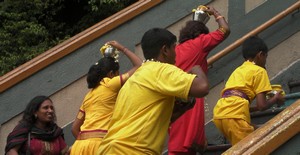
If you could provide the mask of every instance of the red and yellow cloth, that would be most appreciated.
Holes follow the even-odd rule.
[[[186,99],[188,98],[188,94],[192,83],[196,75],[188,74],[175,66],[170,64],[150,61],[147,61],[129,78],[120,91],[117,100],[113,115],[109,127],[108,133],[104,138],[97,154],[102,155],[117,154],[115,155],[124,154],[132,155],[141,154],[161,154],[167,133],[168,128],[173,108],[175,97]]]
[[[256,65],[249,61],[245,61],[242,65],[235,69],[228,79],[224,88],[221,93],[222,98],[219,99],[214,109],[213,114],[213,119],[217,127],[233,145],[243,138],[253,131],[251,127],[250,110],[249,112],[250,104],[257,94],[270,91],[272,88],[266,70],[260,66]],[[227,96],[223,96],[224,92],[230,90],[235,90],[245,93],[249,100],[244,98],[237,95]],[[224,126],[224,122],[232,122],[234,121],[236,122]],[[231,120],[225,120],[229,118]]]

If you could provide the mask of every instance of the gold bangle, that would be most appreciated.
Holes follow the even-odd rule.
[[[224,17],[220,15],[215,18],[216,21],[222,18],[224,18]]]
[[[227,34],[227,30],[223,27],[222,26],[219,28],[217,29],[224,34]]]

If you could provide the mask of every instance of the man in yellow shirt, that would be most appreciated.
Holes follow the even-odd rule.
[[[259,110],[261,111],[267,109],[276,103],[280,105],[283,103],[284,99],[280,92],[273,97],[268,100],[266,98],[266,93],[272,90],[271,86],[265,67],[268,49],[266,45],[263,40],[257,37],[249,37],[243,44],[242,50],[245,61],[242,65],[237,68],[231,75],[226,83],[225,88],[221,91],[222,97],[218,101],[214,109],[213,114],[213,120],[218,129],[219,129],[230,142],[233,145],[254,131],[254,127],[251,125],[250,114],[250,104],[256,97],[256,107],[252,110]]]
[[[189,74],[180,69],[175,66],[175,54],[176,36],[167,30],[159,28],[154,28],[147,31],[142,38],[141,44],[146,61],[142,65],[128,80],[121,89],[118,96],[112,118],[109,125],[109,129],[101,144],[97,154],[104,155],[117,155],[128,154],[132,155],[149,154],[161,154],[166,135],[173,109],[175,97],[186,99],[190,96],[197,97],[204,97],[208,92],[208,82],[205,75],[198,65],[194,67]]]

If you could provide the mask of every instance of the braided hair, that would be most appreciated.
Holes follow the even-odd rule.
[[[89,89],[94,88],[95,88],[98,86],[100,82],[103,78],[107,77],[107,74],[111,71],[114,73],[119,70],[119,64],[116,60],[115,58],[111,57],[103,57],[95,64],[91,66],[88,72],[87,77],[87,81],[88,87]]]

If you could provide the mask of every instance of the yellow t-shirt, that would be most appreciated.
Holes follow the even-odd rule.
[[[117,76],[111,79],[109,78],[105,78],[101,81],[99,86],[93,89],[87,93],[84,99],[83,103],[80,108],[81,112],[85,113],[85,118],[84,122],[81,127],[80,126],[81,131],[102,130],[107,130],[110,119],[113,111],[118,93],[121,87],[121,81],[123,80],[127,80],[129,76],[127,72],[121,76]]]
[[[187,99],[192,82],[196,75],[188,74],[175,66],[169,64],[157,62],[146,62],[131,76],[122,88],[119,93],[113,115],[109,126],[109,130],[107,134],[104,138],[98,152],[101,155],[109,155],[113,154],[117,155],[124,154],[132,155],[149,154],[161,154],[168,127],[174,104],[175,98],[176,97]]]
[[[226,83],[225,87],[222,91],[221,95],[227,90],[232,89],[239,90],[243,92],[248,96],[251,101],[255,98],[256,94],[272,90],[270,82],[267,73],[265,69],[248,61],[246,61],[233,72]],[[249,108],[250,104],[249,101],[243,98],[235,96],[228,97],[219,99],[214,109],[214,119],[233,118],[239,118],[244,120],[250,123],[250,115]]]

